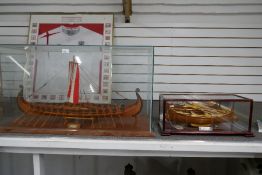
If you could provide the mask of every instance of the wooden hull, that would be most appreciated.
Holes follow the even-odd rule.
[[[138,92],[136,92],[137,99],[135,103],[126,106],[106,104],[78,103],[80,104],[62,103],[30,103],[25,100],[22,96],[18,96],[17,98],[17,102],[20,109],[22,111],[28,115],[54,116],[57,116],[66,118],[85,119],[101,117],[134,117],[138,114],[139,114],[142,108],[143,104],[142,99]]]

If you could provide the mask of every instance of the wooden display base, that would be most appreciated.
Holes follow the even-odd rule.
[[[99,136],[111,136],[144,137],[150,137],[155,136],[150,131],[149,121],[146,116],[141,116],[126,118],[117,117],[107,118],[101,118],[79,119],[66,119],[62,117],[52,116],[27,116],[23,115],[11,121],[3,126],[0,126],[0,133],[17,133],[40,134],[51,134],[74,135]]]
[[[239,131],[229,130],[233,128],[229,128],[228,130],[219,129],[215,129],[211,131],[200,131],[195,127],[187,127],[184,129],[179,130],[174,128],[167,122],[165,124],[165,130],[162,123],[163,122],[159,122],[159,126],[161,135],[163,136],[180,135],[222,135],[227,136],[225,135],[234,136],[241,136],[250,137],[254,137],[254,134],[250,131],[252,130],[241,131]]]

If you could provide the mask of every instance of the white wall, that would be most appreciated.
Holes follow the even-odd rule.
[[[16,154],[4,153],[0,153],[0,174],[3,175],[33,175],[33,165],[32,156],[28,154]]]
[[[155,71],[154,98],[158,99],[158,93],[181,92],[218,92],[235,93],[253,98],[258,101],[262,101],[262,1],[258,0],[184,0],[133,0],[133,15],[131,18],[131,24],[123,24],[121,0],[77,0],[73,1],[67,0],[51,0],[44,2],[37,0],[1,0],[0,5],[0,44],[26,44],[30,17],[30,13],[45,12],[62,12],[87,13],[106,12],[115,14],[115,31],[114,44],[119,45],[151,45],[155,46]],[[136,82],[138,87],[143,85]]]
[[[213,174],[214,175],[220,175],[218,174],[231,175],[233,170],[235,174],[248,174],[249,166],[244,171],[243,164],[248,164],[248,160],[238,159],[214,158],[185,158],[163,157],[122,157],[100,156],[84,156],[62,155],[41,155],[44,175],[124,175],[124,167],[129,163],[133,165],[133,170],[139,175],[186,175],[189,168],[193,168],[196,172],[196,174],[207,175]],[[27,154],[22,154],[0,153],[0,175],[33,175],[32,156]],[[253,166],[253,170],[257,169]]]

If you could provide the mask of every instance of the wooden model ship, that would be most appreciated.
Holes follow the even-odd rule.
[[[23,98],[23,88],[20,93],[17,97],[17,102],[19,107],[21,111],[28,115],[39,116],[51,116],[62,117],[68,119],[86,119],[95,118],[102,117],[100,118],[109,117],[135,117],[141,111],[143,104],[141,96],[139,94],[139,89],[136,90],[136,95],[137,99],[133,104],[125,105],[127,106],[115,104],[95,104],[87,102],[83,103],[79,103],[79,91],[80,79],[79,64],[75,59],[69,62],[69,82],[67,94],[68,102],[62,103],[49,103],[37,102],[31,103],[27,101]]]
[[[232,121],[236,120],[236,118],[233,111],[230,109],[215,102],[185,102],[181,104],[171,104],[167,105],[167,120],[172,121],[179,123],[184,123],[194,127],[205,126],[209,126],[213,124],[217,124],[225,122]]]

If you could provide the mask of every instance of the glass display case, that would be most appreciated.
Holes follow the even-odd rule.
[[[122,136],[152,136],[151,127],[152,89],[153,57],[153,47],[119,46],[63,46],[11,45],[0,45],[1,70],[0,72],[1,88],[0,123],[0,132],[5,133],[55,134],[78,135],[99,135]]]
[[[252,120],[253,100],[236,95],[224,94],[163,94],[159,96],[160,122],[160,126],[162,135],[183,134],[203,134],[226,135],[237,135],[252,136],[251,127]]]

